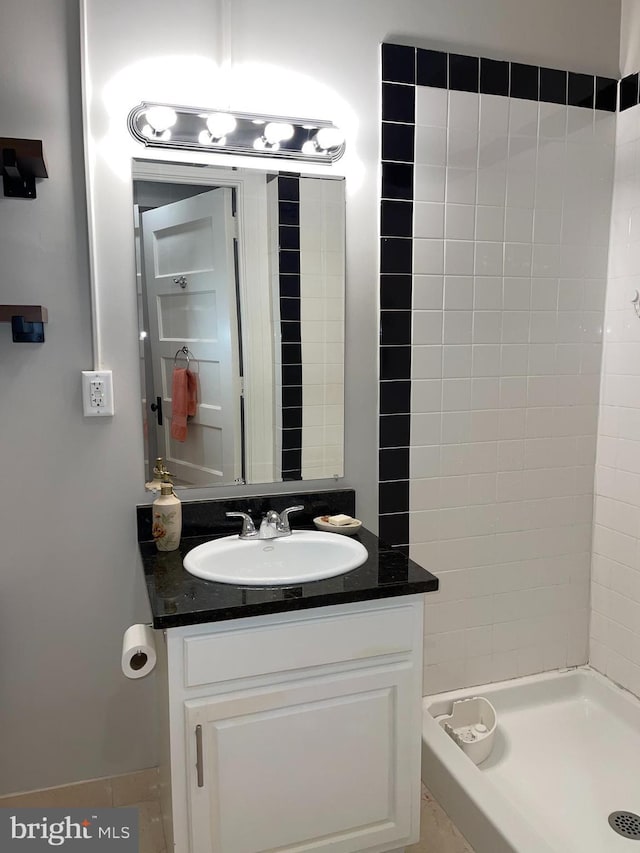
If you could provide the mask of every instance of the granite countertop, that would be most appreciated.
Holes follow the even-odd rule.
[[[230,532],[228,520],[222,523],[218,508],[211,505],[222,503],[227,509],[236,508],[233,504],[248,504],[246,499],[242,501],[206,501],[183,505],[187,521],[186,532],[200,535],[183,535],[179,550],[171,552],[158,552],[154,542],[144,538],[150,522],[150,507],[138,507],[139,546],[153,619],[153,628],[160,629],[325,606],[436,591],[439,587],[437,578],[414,562],[400,549],[387,547],[372,533],[362,527],[355,538],[367,548],[368,558],[364,564],[342,575],[326,579],[286,586],[237,586],[204,580],[191,575],[183,567],[182,561],[187,552],[196,546]],[[315,529],[309,522],[309,514],[325,514],[318,511],[325,499],[319,501],[317,495],[287,495],[266,500],[278,512],[286,505],[304,502],[308,510],[297,525],[292,515],[292,526],[296,529]],[[332,494],[325,504],[334,512],[354,513],[347,489]],[[205,532],[192,520],[205,514],[210,521]],[[237,529],[237,519],[232,529]]]

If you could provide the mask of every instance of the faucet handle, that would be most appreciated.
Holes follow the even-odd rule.
[[[284,509],[280,514],[280,529],[286,533],[290,532],[289,514],[294,512],[298,512],[304,510],[304,505],[297,505]]]
[[[239,537],[248,537],[256,534],[256,531],[254,523],[250,515],[244,512],[238,511],[229,511],[224,514],[228,517],[238,517],[243,519],[242,529]]]

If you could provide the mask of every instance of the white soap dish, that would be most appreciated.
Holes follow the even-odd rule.
[[[496,712],[492,704],[485,697],[472,697],[472,698],[454,701],[450,715],[437,716],[436,720],[476,765],[487,759],[492,749],[497,722]]]
[[[353,535],[359,531],[362,526],[361,520],[353,519],[348,523],[339,525],[333,524],[328,521],[329,516],[320,516],[313,519],[314,524],[317,529],[326,532],[348,535]]]

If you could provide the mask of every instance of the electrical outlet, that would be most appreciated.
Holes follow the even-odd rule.
[[[82,384],[83,410],[86,417],[114,416],[114,405],[112,371],[107,371],[82,371]]]

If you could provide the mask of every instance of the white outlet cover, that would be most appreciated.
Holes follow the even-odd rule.
[[[82,371],[82,388],[83,412],[85,417],[102,417],[114,415],[114,403],[112,371],[107,370],[99,371]]]

